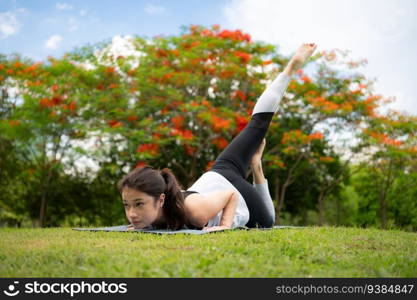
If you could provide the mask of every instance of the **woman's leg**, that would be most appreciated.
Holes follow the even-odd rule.
[[[261,96],[258,100],[254,108],[251,119],[248,124],[232,141],[217,158],[211,170],[223,175],[242,195],[248,207],[250,217],[246,226],[251,227],[263,227],[268,228],[273,226],[275,222],[274,209],[263,199],[263,195],[252,185],[246,179],[246,172],[250,165],[253,155],[257,151],[263,140],[269,127],[269,125],[291,77],[281,73]]]
[[[272,83],[264,92],[258,100],[254,108],[250,122],[232,141],[220,154],[213,165],[211,170],[219,173],[227,179],[239,190],[246,202],[250,213],[250,217],[247,227],[271,227],[273,224],[273,219],[268,211],[267,205],[262,201],[261,196],[254,187],[245,180],[246,172],[249,167],[251,158],[258,148],[266,134],[273,116],[277,110],[283,95],[292,75],[305,61],[312,54],[316,47],[314,44],[303,44],[298,50],[285,69]]]
[[[288,75],[281,73],[265,91],[258,100],[253,110],[251,119],[247,125],[218,156],[212,167],[213,170],[224,169],[231,169],[243,178],[244,178],[249,167],[251,158],[258,148],[266,134],[273,116],[277,109],[290,79]]]
[[[254,155],[251,160],[251,169],[253,177],[253,185],[260,195],[263,203],[267,206],[268,214],[268,218],[272,218],[275,224],[275,208],[270,194],[268,185],[268,181],[264,175],[262,164],[262,158],[266,143],[266,139],[264,139],[257,151]]]

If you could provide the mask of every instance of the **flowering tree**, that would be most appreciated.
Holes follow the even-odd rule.
[[[275,194],[278,204],[276,208],[277,222],[280,223],[280,214],[288,187],[304,173],[307,168],[313,168],[319,179],[318,186],[317,203],[320,224],[324,223],[324,200],[331,191],[349,175],[349,165],[355,154],[360,153],[360,145],[354,143],[343,145],[342,149],[346,150],[350,153],[349,158],[342,158],[343,151],[337,150],[338,146],[330,143],[330,134],[349,132],[353,134],[364,124],[375,117],[375,108],[386,101],[381,96],[372,94],[372,81],[367,80],[363,75],[346,71],[367,64],[366,60],[352,61],[349,57],[347,51],[333,50],[319,53],[311,58],[305,69],[311,68],[316,71],[309,76],[300,69],[297,73],[297,78],[290,83],[285,97],[278,113],[278,121],[272,125],[273,139],[281,141],[268,152],[270,161],[268,165],[278,170],[279,174],[276,178],[275,187]]]
[[[157,37],[151,41],[140,38],[133,39],[133,44],[140,57],[136,66],[132,68],[134,57],[119,56],[116,61],[116,65],[107,66],[105,70],[117,79],[117,83],[111,87],[118,90],[122,95],[115,100],[98,94],[91,102],[100,100],[101,104],[93,107],[96,120],[107,120],[107,127],[119,138],[118,142],[124,149],[118,153],[121,165],[133,167],[146,163],[159,166],[167,165],[173,169],[184,185],[188,185],[205,170],[209,169],[218,153],[227,146],[231,139],[246,126],[257,98],[264,87],[263,81],[266,77],[265,68],[274,63],[282,64],[283,58],[274,53],[272,46],[257,42],[252,42],[250,36],[239,31],[222,30],[214,24],[210,29],[199,26],[184,28],[181,36]],[[86,61],[88,54],[77,54],[70,57],[79,62]],[[89,58],[89,63],[98,68],[100,61]],[[96,128],[102,128],[99,122]]]
[[[365,163],[371,172],[372,185],[377,196],[379,207],[380,222],[383,229],[387,227],[387,207],[389,199],[389,195],[396,182],[401,179],[403,174],[408,175],[406,180],[402,182],[402,188],[406,190],[416,185],[417,145],[417,117],[404,114],[395,111],[391,111],[385,116],[379,116],[373,119],[363,131],[363,137],[367,144],[368,155]]]

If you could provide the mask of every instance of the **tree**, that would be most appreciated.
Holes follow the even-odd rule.
[[[415,176],[417,160],[417,142],[416,138],[417,126],[417,118],[412,116],[393,111],[390,111],[386,116],[381,115],[375,118],[370,122],[368,127],[363,130],[363,137],[368,143],[368,158],[366,163],[369,167],[373,181],[373,186],[378,196],[380,223],[383,228],[387,228],[387,201],[390,192],[398,180],[406,174],[409,174],[410,182],[403,187],[416,186]]]

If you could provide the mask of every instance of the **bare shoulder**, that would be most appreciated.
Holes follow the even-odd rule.
[[[205,226],[207,222],[201,217],[200,209],[199,208],[199,204],[203,201],[204,201],[205,196],[199,193],[194,193],[187,196],[184,201],[185,212],[192,225],[199,227],[201,227]]]

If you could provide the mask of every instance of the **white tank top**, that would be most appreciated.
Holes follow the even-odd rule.
[[[249,211],[245,201],[243,197],[239,191],[222,175],[216,172],[212,171],[208,171],[203,174],[192,186],[187,189],[187,191],[195,191],[203,195],[206,195],[210,193],[218,190],[231,189],[235,190],[238,194],[238,203],[235,215],[233,219],[232,228],[243,226],[249,221]],[[209,220],[207,227],[218,226],[220,223],[223,210],[221,210],[216,216]]]

